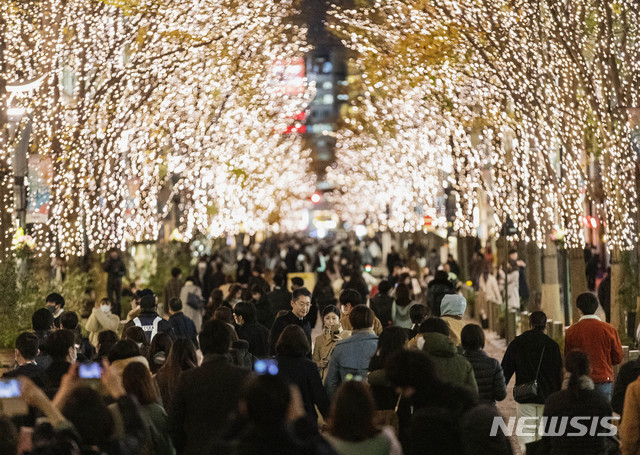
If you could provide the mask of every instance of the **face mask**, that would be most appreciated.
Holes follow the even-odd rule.
[[[52,306],[48,305],[47,308],[49,310],[51,314],[55,314],[56,310],[55,306]]]
[[[424,337],[419,337],[417,340],[417,345],[418,349],[422,350],[425,343],[425,341]]]
[[[110,305],[101,305],[101,309],[104,313],[108,313],[112,310],[111,309]]]
[[[342,314],[347,315],[348,313],[346,307],[347,306],[342,306],[341,309]]]

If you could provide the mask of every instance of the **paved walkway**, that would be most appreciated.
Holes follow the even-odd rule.
[[[485,351],[489,356],[501,361],[506,350],[506,342],[504,339],[500,339],[495,332],[485,331],[486,342],[485,345]],[[507,418],[511,416],[516,416],[516,403],[513,397],[513,386],[515,382],[515,378],[512,378],[510,382],[507,386],[507,396],[505,400],[497,403],[497,408],[503,417]],[[511,439],[514,455],[522,455],[516,436],[512,436]]]

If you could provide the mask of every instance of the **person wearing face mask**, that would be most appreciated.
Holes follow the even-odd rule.
[[[116,332],[120,322],[120,318],[111,312],[111,303],[108,298],[104,298],[96,303],[86,323],[86,329],[89,333],[89,340],[93,346],[98,347],[98,336],[101,331],[110,330]]]
[[[54,318],[54,327],[59,328],[60,326],[60,317],[64,311],[65,301],[61,295],[57,293],[50,293],[46,298],[46,308],[50,311]]]
[[[46,341],[47,352],[51,356],[52,361],[42,374],[35,378],[34,381],[51,399],[55,395],[61,383],[62,378],[68,371],[71,364],[75,363],[77,359],[77,351],[74,332],[65,328],[51,332]]]
[[[352,332],[343,330],[340,320],[340,312],[336,306],[332,305],[327,305],[323,312],[323,333],[315,338],[314,348],[312,358],[318,367],[323,383],[326,375],[327,367],[336,343],[349,337]]]

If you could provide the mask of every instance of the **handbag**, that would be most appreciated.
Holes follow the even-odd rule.
[[[194,293],[188,293],[187,298],[187,302],[186,302],[188,306],[195,310],[199,310],[203,308],[204,306],[204,301],[201,297]]]
[[[513,392],[514,400],[519,403],[528,403],[539,398],[538,379],[539,372],[545,349],[547,348],[545,344],[542,351],[534,380],[526,383],[514,386]]]

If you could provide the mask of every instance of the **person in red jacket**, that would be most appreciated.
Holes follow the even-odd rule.
[[[567,329],[565,336],[565,355],[574,350],[582,350],[588,354],[591,365],[591,378],[595,385],[595,389],[603,393],[610,401],[613,382],[613,366],[621,363],[623,356],[621,343],[617,330],[611,325],[602,321],[594,314],[598,308],[598,299],[593,293],[584,293],[578,296],[576,304],[582,315],[579,321]]]

